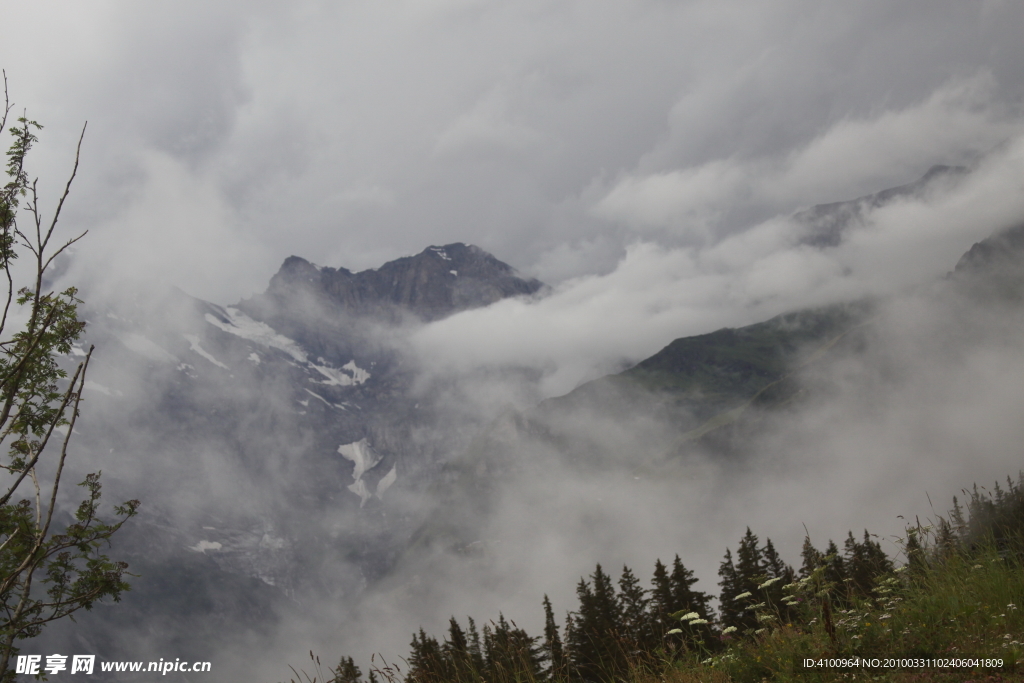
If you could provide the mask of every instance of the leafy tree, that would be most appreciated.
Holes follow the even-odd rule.
[[[55,229],[77,170],[82,139],[78,143],[73,170],[50,220],[43,219],[35,180],[30,180],[24,164],[42,126],[22,115],[10,130],[14,140],[7,154],[7,182],[0,191],[0,266],[6,276],[8,289],[0,320],[0,442],[8,449],[0,464],[6,474],[0,496],[0,681],[14,681],[11,659],[18,653],[17,641],[38,635],[46,623],[67,617],[106,598],[116,601],[129,586],[123,579],[128,564],[112,560],[98,551],[137,509],[139,502],[133,500],[115,508],[115,522],[105,522],[98,516],[101,491],[99,474],[88,474],[80,484],[85,493],[67,525],[54,520],[58,509],[58,494],[92,351],[91,347],[69,380],[58,359],[70,355],[86,324],[77,317],[77,290],[71,287],[59,293],[45,291],[45,273],[56,258],[85,234],[55,246]],[[0,129],[6,128],[11,108],[4,74],[5,104]],[[16,272],[13,262],[23,254],[31,257],[27,268]],[[28,272],[29,278],[22,282],[18,274]],[[18,218],[27,214],[27,225]]]

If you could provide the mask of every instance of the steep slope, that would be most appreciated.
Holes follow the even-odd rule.
[[[102,610],[80,619],[89,626],[52,630],[46,651],[92,651],[109,658],[141,658],[155,647],[173,647],[176,655],[209,658],[207,643],[227,637],[264,639],[281,616],[299,605],[327,601],[349,606],[368,583],[385,574],[423,516],[420,495],[449,454],[465,447],[464,434],[444,428],[446,405],[411,392],[417,369],[402,352],[402,336],[424,322],[510,296],[534,294],[541,287],[477,247],[453,243],[355,274],[343,268],[317,268],[297,257],[288,258],[264,294],[232,306],[220,306],[173,291],[150,292],[144,285],[121,291],[119,299],[88,310],[87,343],[97,346],[86,394],[87,416],[76,427],[76,465],[86,472],[102,461],[108,499],[141,498],[143,512],[116,538],[115,554],[126,557],[139,577],[118,611]]]

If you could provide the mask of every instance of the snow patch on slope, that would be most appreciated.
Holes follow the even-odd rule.
[[[378,483],[376,491],[376,494],[379,499],[382,499],[383,494],[397,479],[397,465],[393,465],[392,469]]]
[[[372,495],[362,478],[363,474],[378,464],[382,460],[382,456],[372,449],[365,438],[356,442],[339,445],[338,451],[343,457],[352,462],[354,466],[353,475],[354,483],[346,488],[360,496],[361,500],[360,506],[361,508]],[[378,483],[378,493],[380,493],[380,487]]]
[[[322,375],[328,379],[320,380],[311,379],[312,382],[329,386],[345,386],[358,385],[362,384],[368,380],[370,376],[369,372],[357,366],[353,359],[338,369],[327,365],[309,364]],[[317,361],[324,362],[322,358]]]
[[[196,552],[200,552],[204,553],[208,550],[221,550],[223,546],[221,543],[202,540],[195,545],[187,548]]]
[[[295,341],[278,333],[267,324],[254,320],[235,308],[229,307],[224,310],[227,323],[208,312],[204,317],[207,322],[226,332],[268,347],[276,348],[283,351],[299,362],[306,363],[308,359],[307,355]]]
[[[371,469],[381,461],[382,457],[368,443],[365,438],[356,442],[339,445],[338,452],[345,458],[353,462],[354,466],[353,479],[358,481],[367,470]]]
[[[191,350],[217,366],[227,370],[229,367],[222,363],[215,358],[201,347],[198,336],[185,334],[182,336],[189,342]]]
[[[307,389],[304,390],[330,407],[334,405],[318,394]],[[304,402],[300,401],[304,405],[308,406],[308,399]]]

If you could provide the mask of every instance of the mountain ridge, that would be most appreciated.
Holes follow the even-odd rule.
[[[287,258],[271,280],[267,290],[260,298],[285,302],[301,292],[327,304],[341,314],[397,320],[405,312],[425,321],[433,321],[463,310],[485,306],[507,297],[533,295],[543,288],[543,283],[533,278],[524,278],[513,268],[477,246],[458,242],[440,246],[429,246],[418,254],[388,261],[379,267],[356,272],[344,268],[322,267],[294,255]],[[252,303],[243,302],[243,306],[254,307]]]

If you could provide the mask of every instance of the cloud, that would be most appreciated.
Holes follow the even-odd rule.
[[[668,248],[649,240],[632,243],[612,272],[565,281],[543,300],[506,300],[485,309],[465,312],[422,328],[412,340],[427,367],[451,369],[491,365],[540,367],[547,371],[544,395],[564,393],[580,382],[652,354],[674,338],[755,322],[798,308],[902,291],[942,276],[972,244],[999,229],[1015,224],[1024,213],[1024,189],[1018,180],[1024,172],[1024,137],[1019,137],[984,159],[967,179],[945,194],[906,198],[867,212],[861,225],[851,225],[843,242],[835,248],[820,248],[801,243],[806,227],[785,217],[774,218],[707,246]]]
[[[707,239],[725,203],[737,200],[747,188],[751,169],[730,160],[717,160],[692,169],[677,170],[637,177],[624,177],[594,207],[595,214],[606,219],[623,221],[635,227],[675,227],[681,232],[695,232],[697,236]]]
[[[273,265],[273,259],[260,244],[246,241],[235,214],[212,185],[194,174],[180,160],[154,151],[141,160],[139,187],[126,201],[122,210],[99,231],[80,242],[70,270],[63,275],[66,280],[85,286],[100,300],[109,299],[115,288],[145,286],[178,286],[193,296],[208,297],[229,287],[237,287],[241,277],[252,290],[263,287],[261,271]],[[94,264],[111,263],[111,269],[97,269]]]
[[[474,147],[505,149],[513,153],[540,142],[539,135],[527,126],[510,121],[508,117],[506,99],[500,91],[493,90],[475,103],[469,111],[455,119],[439,136],[434,149],[438,155],[449,155],[472,151]]]
[[[757,157],[743,160],[733,157],[712,160],[698,166],[648,174],[628,173],[592,206],[594,214],[604,219],[621,221],[641,230],[666,229],[678,234],[706,239],[742,227],[726,220],[736,221],[737,205],[753,205],[759,211],[791,211],[800,206],[852,198],[906,182],[938,162],[951,165],[970,163],[1021,131],[1020,120],[997,100],[997,85],[989,72],[971,78],[951,81],[930,94],[925,100],[899,110],[884,110],[869,117],[846,117],[804,144],[781,155]]]
[[[748,0],[719,3],[571,3],[531,0],[511,6],[485,2],[415,2],[392,5],[242,4],[152,6],[95,5],[86,12],[69,2],[43,19],[31,5],[10,9],[9,18],[21,28],[0,47],[15,99],[48,126],[35,168],[44,179],[62,176],[62,156],[86,118],[91,122],[73,218],[96,235],[115,226],[140,184],[156,177],[139,172],[153,153],[168,154],[234,212],[236,247],[244,252],[254,245],[279,261],[293,252],[333,266],[366,269],[437,242],[474,242],[524,270],[564,279],[606,271],[607,260],[550,266],[563,250],[586,243],[610,245],[602,253],[617,254],[638,239],[665,246],[712,241],[800,205],[845,198],[910,181],[935,163],[958,162],[1009,137],[1024,89],[1014,30],[1024,11],[1015,3],[916,2],[898,7],[878,1],[842,7],[797,0],[767,6]],[[221,304],[252,293],[247,273],[204,290]],[[192,282],[203,257],[182,255],[165,269],[178,286]],[[380,188],[373,201],[347,201],[366,188]],[[265,281],[275,265],[260,265]]]

